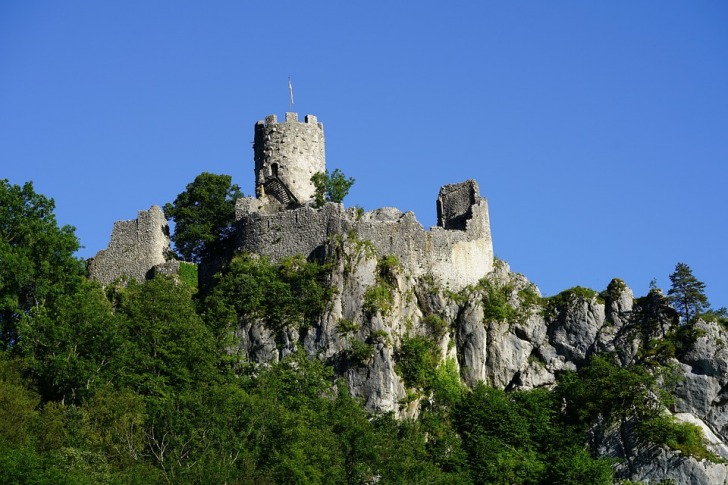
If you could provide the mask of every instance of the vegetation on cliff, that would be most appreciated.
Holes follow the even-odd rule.
[[[176,483],[513,483],[612,484],[612,461],[598,457],[586,438],[595,425],[636,419],[641,438],[711,460],[695,427],[677,423],[662,411],[668,397],[661,389],[670,382],[659,358],[665,347],[654,346],[636,364],[621,366],[613,354],[593,355],[576,371],[562,372],[554,390],[505,391],[480,384],[469,390],[460,383],[457,364],[436,342],[448,331],[448,321],[434,312],[424,319],[432,335],[406,337],[394,350],[401,379],[420,396],[418,418],[397,420],[390,414],[372,414],[351,395],[330,364],[299,349],[277,362],[259,365],[232,358],[230,334],[246,319],[259,319],[275,331],[312,326],[331,301],[330,267],[295,257],[276,264],[247,254],[230,259],[204,294],[176,278],[162,276],[123,287],[102,288],[82,275],[82,264],[72,256],[78,245],[71,227],[58,228],[53,217],[53,202],[25,187],[12,186],[4,180],[0,194],[0,320],[4,345],[0,351],[0,481],[4,483],[71,484]],[[529,307],[539,304],[534,292],[485,285],[481,289],[487,301],[487,319],[523,321],[524,315],[509,308],[513,300]],[[378,263],[379,283],[394,291],[391,280],[399,265],[390,257]],[[350,353],[361,365],[371,358],[375,347],[362,343]],[[341,334],[359,331],[354,322],[341,321]],[[576,288],[569,293],[592,298],[597,294]],[[192,260],[205,254],[199,247],[188,254]],[[558,297],[544,305],[560,306]]]

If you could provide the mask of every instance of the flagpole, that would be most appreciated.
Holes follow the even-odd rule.
[[[292,111],[293,103],[294,105],[293,91],[291,77],[288,78],[289,96],[289,111]]]

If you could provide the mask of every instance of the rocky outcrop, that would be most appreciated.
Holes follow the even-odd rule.
[[[415,416],[419,400],[427,396],[407,388],[398,370],[398,350],[406,338],[418,335],[434,340],[442,351],[440,357],[455,359],[462,382],[471,387],[482,381],[494,387],[509,389],[553,388],[559,371],[579,369],[594,353],[611,352],[625,365],[654,358],[653,351],[678,325],[677,315],[658,291],[635,300],[631,291],[621,280],[614,280],[602,294],[578,287],[543,301],[536,287],[521,275],[512,273],[504,262],[496,262],[494,270],[478,283],[455,293],[439,285],[435,279],[411,274],[403,264],[390,264],[384,275],[381,257],[369,243],[350,234],[326,248],[326,255],[333,264],[330,281],[335,293],[326,313],[312,327],[273,332],[260,321],[242,321],[238,330],[240,352],[250,361],[263,363],[277,360],[294,351],[297,346],[332,363],[353,396],[360,397],[373,412],[393,412],[400,417]],[[716,324],[697,323],[691,345],[683,346],[671,361],[684,375],[673,409],[679,419],[699,424],[712,442],[708,449],[728,459],[725,436],[728,429],[726,390],[728,383],[728,334]],[[723,483],[728,473],[725,465],[696,460],[664,447],[640,444],[630,427],[603,431],[594,442],[602,455],[618,458],[618,478],[650,483],[669,478],[679,484],[698,483]],[[388,309],[373,309],[367,305],[368,289],[383,284],[393,297]],[[430,323],[434,314],[446,327],[434,330]],[[363,357],[354,350],[367,349]]]
[[[703,459],[699,460],[689,456],[685,456],[679,451],[672,450],[665,446],[659,446],[641,442],[635,432],[633,419],[604,429],[595,429],[592,434],[593,444],[598,455],[615,459],[614,468],[616,479],[648,484],[672,483],[680,485],[716,485],[728,483],[728,466]],[[712,433],[702,421],[689,413],[674,414],[677,420],[697,425],[703,430],[709,450],[721,456],[725,449],[724,443]]]
[[[728,347],[728,332],[717,324],[700,321],[694,325],[693,344],[679,358],[679,364],[683,380],[677,385],[676,394],[678,398],[675,408],[678,412],[687,412],[699,418],[723,441],[727,441],[728,435]]]

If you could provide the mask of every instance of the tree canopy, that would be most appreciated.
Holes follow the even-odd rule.
[[[58,227],[54,214],[55,204],[53,200],[35,192],[31,181],[21,186],[10,184],[8,179],[0,180],[0,338],[6,346],[15,342],[18,322],[32,311],[41,308],[58,298],[76,284],[83,273],[83,265],[73,254],[80,247],[72,226]]]
[[[243,195],[238,185],[232,183],[231,176],[203,172],[192,182],[186,186],[186,190],[178,195],[173,203],[165,203],[164,210],[166,217],[175,222],[174,232],[171,238],[177,252],[187,261],[199,263],[228,246],[234,236],[235,201]]]

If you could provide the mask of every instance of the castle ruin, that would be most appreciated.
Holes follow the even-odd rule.
[[[138,211],[138,218],[133,220],[117,221],[114,225],[109,245],[107,249],[98,252],[94,258],[90,260],[88,269],[90,277],[104,285],[131,279],[141,282],[150,276],[155,267],[161,267],[167,264],[166,258],[170,251],[169,227],[162,210],[159,206],[153,206],[147,211]]]
[[[430,275],[451,290],[457,291],[476,282],[493,270],[493,252],[487,201],[480,194],[478,184],[473,180],[442,186],[436,202],[437,225],[427,230],[418,222],[412,212],[403,213],[395,208],[384,208],[362,213],[355,208],[345,209],[343,205],[330,202],[316,208],[313,202],[315,191],[311,178],[314,174],[325,171],[325,142],[322,123],[310,114],[300,123],[297,113],[285,113],[285,121],[279,123],[275,114],[255,124],[254,148],[256,197],[240,198],[236,203],[236,245],[238,250],[266,256],[273,260],[301,254],[310,259],[322,259],[331,251],[333,242],[351,236],[371,243],[379,257],[394,255],[412,276]],[[169,254],[169,238],[167,222],[161,209],[155,205],[148,211],[140,211],[137,220],[115,222],[109,247],[99,252],[89,265],[90,276],[105,285],[131,278],[140,281],[151,276],[155,269],[164,273],[174,272],[174,262],[165,262]]]
[[[239,199],[236,205],[237,246],[240,250],[263,255],[275,260],[298,254],[313,258],[326,254],[333,240],[353,233],[359,240],[371,241],[379,256],[395,255],[406,269],[416,276],[429,274],[454,291],[475,283],[493,269],[493,252],[487,201],[480,196],[478,184],[473,180],[441,187],[437,202],[438,225],[426,231],[411,212],[403,213],[393,208],[384,208],[361,214],[355,209],[345,209],[341,204],[327,203],[319,209],[313,206],[314,189],[310,176],[326,170],[323,126],[315,116],[307,115],[304,122],[299,122],[297,113],[286,113],[284,123],[278,123],[275,114],[255,124],[254,152],[255,156],[256,196]]]

